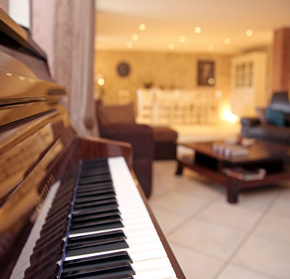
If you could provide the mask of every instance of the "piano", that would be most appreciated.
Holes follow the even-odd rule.
[[[60,100],[66,96],[66,90],[54,82],[49,73],[46,55],[31,38],[28,33],[0,9],[0,240],[0,279],[27,279],[74,279],[78,278],[115,279],[150,279],[185,278],[154,217],[138,182],[132,170],[132,152],[129,144],[97,138],[80,138],[70,124],[69,118]]]

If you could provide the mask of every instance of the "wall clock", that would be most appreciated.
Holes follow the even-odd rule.
[[[130,65],[126,62],[120,62],[117,66],[117,72],[121,77],[125,77],[129,75],[130,71]]]

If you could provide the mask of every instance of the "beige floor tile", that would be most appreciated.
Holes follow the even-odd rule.
[[[211,199],[215,197],[223,196],[224,198],[224,188],[209,180],[203,179],[203,177],[195,175],[191,176],[187,173],[183,175],[183,180],[180,184],[177,190],[177,191],[181,193],[183,192],[187,193],[191,195],[195,195],[202,196],[207,199]]]
[[[219,279],[271,279],[271,277],[265,276],[257,273],[250,270],[245,269],[240,267],[233,264],[229,264],[221,274],[221,275],[216,278]]]
[[[177,231],[170,235],[169,240],[180,244],[187,245],[192,248],[198,250],[207,254],[215,256],[223,260],[227,260],[233,252],[237,247],[246,234],[244,231],[230,228],[213,223],[200,218],[195,218],[178,229]]]
[[[233,260],[233,262],[268,275],[277,278],[289,279],[290,269],[290,248],[288,243],[283,243],[273,240],[255,235],[252,235],[245,244],[236,255]]]
[[[288,216],[289,218],[290,216],[290,187],[282,189],[282,190],[279,197],[278,198],[274,203],[271,208],[270,211],[271,212]]]
[[[187,279],[212,279],[217,272],[223,264],[223,261],[214,258],[209,256],[204,255],[200,253],[186,249],[177,244],[170,243],[170,247],[171,247]]]
[[[153,211],[154,215],[158,221],[159,224],[164,234],[166,235],[166,234],[174,229],[179,227],[181,223],[183,223],[187,218],[186,216],[182,214],[178,214],[173,212],[168,212],[170,211],[161,208],[157,206],[151,206],[151,208]]]
[[[272,187],[261,188],[248,190],[246,191],[242,191],[239,195],[239,203],[238,201],[239,206],[241,206],[246,208],[250,208],[260,210],[262,211],[269,207],[273,201],[277,196],[281,190],[280,187],[270,186]]]
[[[170,161],[155,161],[153,164],[153,181],[152,194],[150,199],[158,198],[171,192],[179,188],[180,184],[184,183],[183,178],[179,177],[181,176],[176,176],[175,173],[176,162],[172,160],[168,160]]]
[[[175,192],[171,192],[171,193],[165,195],[159,198],[153,199],[150,201],[150,205],[154,207],[162,208],[167,210],[171,212],[174,212],[178,214],[182,214],[185,216],[190,216],[197,213],[201,208],[205,206],[208,201],[202,197],[194,196],[182,193]]]
[[[203,211],[199,216],[206,219],[219,224],[228,226],[234,228],[242,229],[248,231],[252,229],[259,218],[262,214],[262,212],[258,210],[243,207],[238,204],[232,204],[220,199],[214,203]]]
[[[290,249],[290,216],[273,213],[272,214],[271,212],[266,215],[258,226],[255,231],[257,234],[261,235],[286,242],[288,242],[289,247]]]

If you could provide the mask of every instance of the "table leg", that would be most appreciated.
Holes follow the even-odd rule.
[[[176,163],[178,163],[176,173],[176,175],[181,176],[183,172],[184,165],[182,163],[178,162]]]
[[[238,202],[239,186],[237,182],[233,181],[231,183],[230,181],[227,187],[227,201],[230,203],[236,203]]]

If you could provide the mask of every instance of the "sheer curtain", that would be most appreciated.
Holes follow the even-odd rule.
[[[98,134],[95,117],[94,94],[94,39],[95,35],[94,31],[95,23],[95,0],[31,0],[31,30],[34,40],[44,49],[47,54],[51,73],[56,82],[66,87],[69,95],[64,102],[70,117],[73,126],[80,136],[97,136]]]

